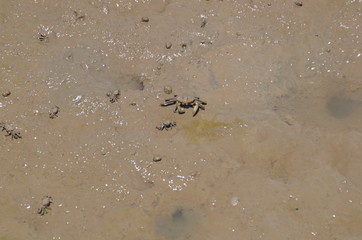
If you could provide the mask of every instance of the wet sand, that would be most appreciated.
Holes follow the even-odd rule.
[[[22,1],[0,0],[0,69],[0,114],[0,119],[20,132],[22,138],[14,139],[0,131],[0,240],[31,239],[222,239],[284,239],[353,240],[362,239],[362,131],[361,39],[362,3],[357,0],[305,0],[300,7],[292,1],[273,0],[269,1],[207,0],[156,0]],[[175,106],[160,107],[162,102],[175,94],[199,97],[208,104],[193,117],[191,107],[183,114],[174,113]],[[42,217],[37,212],[44,196],[52,196],[53,202]],[[173,129],[161,131],[155,128],[167,118],[178,123]],[[106,93],[119,89],[121,93],[118,100],[112,103]],[[57,105],[60,109],[54,118],[49,118],[49,111]],[[172,94],[165,94],[164,86],[172,86]],[[158,153],[162,161],[152,161]]]

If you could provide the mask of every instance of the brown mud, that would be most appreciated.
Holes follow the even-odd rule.
[[[320,0],[316,1],[252,0],[92,0],[70,1],[42,0],[24,1],[0,0],[0,119],[20,132],[22,138],[12,139],[2,131],[0,137],[0,240],[41,239],[227,239],[280,239],[356,240],[362,237],[362,87],[361,83],[362,49],[362,2],[357,0]],[[175,106],[161,107],[163,100],[173,95],[164,93],[164,86],[172,86],[172,94],[196,96],[208,104],[193,118],[191,107],[183,114],[173,113]],[[53,201],[43,216],[36,214],[44,196],[51,196]],[[160,131],[155,128],[168,119],[178,124],[167,131]],[[106,93],[120,89],[120,94],[112,103]],[[49,117],[55,106],[59,107],[55,118]],[[162,159],[156,163],[151,159],[158,154]]]

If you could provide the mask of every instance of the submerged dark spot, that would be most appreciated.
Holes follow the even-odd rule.
[[[119,79],[118,84],[120,84],[121,88],[125,89],[126,90],[136,90],[143,91],[145,88],[145,84],[147,81],[151,81],[146,77],[145,76],[133,75],[121,75]]]
[[[333,96],[335,97],[330,98],[327,103],[327,108],[331,116],[336,117],[334,118],[340,119],[345,118],[349,116],[355,111],[357,106],[358,106],[358,102],[354,100],[337,96]]]
[[[172,215],[172,220],[175,221],[179,221],[183,219],[184,219],[183,213],[183,209],[179,208],[181,209],[177,209]]]
[[[144,79],[141,77],[133,77],[132,80],[134,86],[136,90],[138,90],[143,91],[145,87],[144,84]]]
[[[192,209],[185,209],[180,207],[168,214],[160,217],[156,220],[155,227],[157,234],[167,239],[186,239],[190,237],[196,224],[197,224],[199,218],[197,213]]]

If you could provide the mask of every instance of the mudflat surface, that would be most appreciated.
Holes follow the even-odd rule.
[[[0,120],[20,132],[22,138],[11,139],[6,130],[0,132],[0,240],[38,239],[172,239],[281,239],[356,240],[362,238],[362,69],[362,4],[360,0],[304,0],[299,6],[292,1],[191,0],[93,0],[71,1],[46,0],[22,1],[0,0],[0,93]],[[174,113],[175,106],[160,107],[161,102],[175,94],[199,97],[208,104],[193,117],[191,107],[183,114]],[[44,196],[52,196],[53,202],[42,217],[37,212]],[[177,122],[173,129],[161,131],[155,128],[167,119]],[[106,94],[117,89],[121,92],[118,100],[112,103]],[[54,118],[49,118],[49,113],[57,105],[60,110]],[[164,86],[172,87],[172,94],[165,94]],[[154,162],[153,157],[158,154],[162,161]]]

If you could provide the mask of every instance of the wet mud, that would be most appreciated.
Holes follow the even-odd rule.
[[[281,1],[196,0],[156,0],[24,1],[0,0],[0,210],[0,240],[35,239],[158,239],[166,240],[189,239],[298,239],[341,240],[362,238],[362,205],[362,151],[361,22],[362,2],[357,0]],[[208,102],[194,114],[195,104],[191,101],[174,111],[177,104],[160,106],[173,95],[186,96]]]

